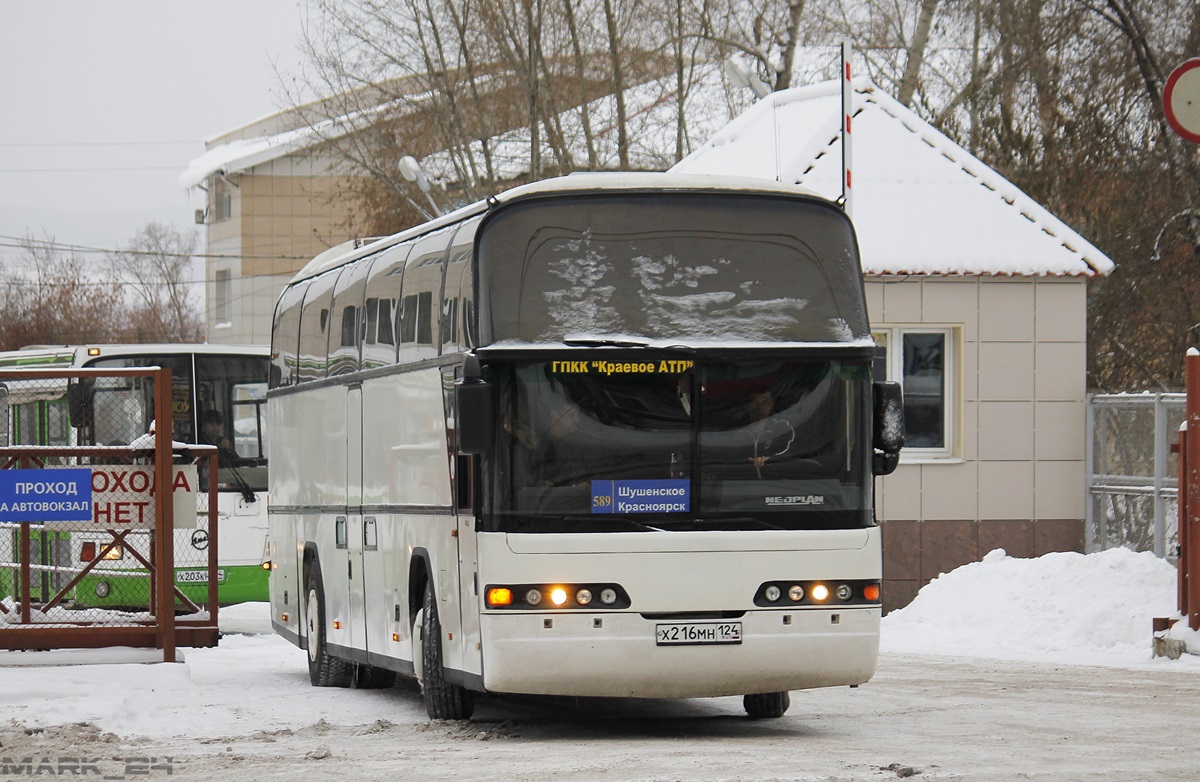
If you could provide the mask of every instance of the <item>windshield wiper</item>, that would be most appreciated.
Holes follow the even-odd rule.
[[[573,347],[611,347],[634,348],[644,348],[649,346],[649,342],[641,340],[630,340],[603,338],[592,338],[568,338],[564,339],[564,344]]]

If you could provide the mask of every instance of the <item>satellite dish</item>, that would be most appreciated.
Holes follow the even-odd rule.
[[[1200,143],[1200,57],[1188,60],[1176,68],[1169,76],[1163,92],[1163,102],[1165,114],[1169,124],[1181,137],[1193,143]]]

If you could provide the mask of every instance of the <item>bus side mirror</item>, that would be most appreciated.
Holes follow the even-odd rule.
[[[904,419],[902,389],[898,382],[873,382],[873,447],[874,451],[872,463],[873,472],[878,475],[887,475],[894,471],[898,465],[900,452],[904,444]]]
[[[91,382],[86,380],[71,381],[67,387],[67,398],[70,423],[75,429],[90,424],[91,398]]]
[[[492,385],[484,380],[477,357],[468,355],[464,364],[463,377],[455,383],[456,403],[455,431],[457,451],[463,454],[479,454],[490,450],[495,441],[494,394]]]

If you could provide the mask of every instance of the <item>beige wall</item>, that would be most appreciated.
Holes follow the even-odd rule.
[[[275,302],[289,279],[317,254],[348,239],[349,209],[337,195],[346,184],[346,178],[332,175],[327,167],[304,157],[288,157],[266,163],[249,172],[224,179],[212,177],[209,183],[209,222],[206,230],[208,253],[210,257],[206,263],[208,339],[213,342],[240,344],[269,344],[271,323]],[[231,319],[222,323],[215,316],[217,270],[228,270],[231,278]],[[215,199],[222,190],[231,194],[230,217],[216,221]]]
[[[1053,550],[1079,550],[1083,539],[1086,393],[1086,281],[1082,278],[972,277],[869,278],[866,288],[872,325],[943,325],[956,329],[955,403],[954,446],[951,458],[915,459],[905,455],[895,473],[877,480],[877,513],[884,526],[886,590],[898,605],[906,604],[919,586],[941,573],[1003,546],[1013,556],[1034,556]]]

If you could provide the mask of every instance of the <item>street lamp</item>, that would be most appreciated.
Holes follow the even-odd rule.
[[[724,69],[727,76],[735,86],[751,89],[759,100],[766,97],[772,90],[750,67],[743,59],[735,55],[728,58],[724,64]]]
[[[401,173],[407,180],[416,182],[419,188],[423,192],[435,214],[441,216],[442,212],[431,196],[429,180],[417,161],[413,156],[405,155],[399,160],[399,169]]]

